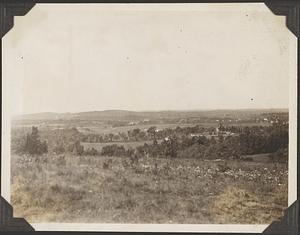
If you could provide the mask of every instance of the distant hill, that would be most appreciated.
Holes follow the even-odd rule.
[[[13,118],[15,120],[118,120],[137,120],[145,118],[154,119],[182,118],[192,117],[215,118],[241,118],[250,117],[254,115],[258,115],[272,113],[287,113],[289,109],[242,109],[238,110],[206,110],[184,111],[140,111],[142,112],[123,110],[115,110],[93,111],[89,112],[69,113],[55,113],[49,112],[32,114],[20,115]]]

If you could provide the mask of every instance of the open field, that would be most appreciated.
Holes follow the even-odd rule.
[[[102,148],[105,146],[116,144],[117,145],[123,145],[126,150],[130,148],[136,148],[136,147],[144,145],[145,143],[150,144],[154,142],[152,141],[136,141],[134,142],[117,142],[99,143],[88,143],[82,142],[81,144],[83,145],[84,149],[85,150],[94,148],[95,149],[100,152],[101,152]]]
[[[134,163],[125,157],[85,156],[78,156],[69,154],[61,155],[54,155],[46,154],[40,156],[12,155],[12,182],[11,201],[14,208],[15,216],[25,217],[29,222],[66,222],[129,223],[256,223],[269,223],[282,215],[282,211],[287,205],[287,164],[280,164],[234,161],[220,162],[194,159],[142,158]]]
[[[93,148],[97,150],[98,152],[102,152],[101,151],[104,146],[113,145],[123,146],[126,150],[131,148],[134,149],[139,146],[143,146],[145,144],[152,144],[153,142],[153,140],[149,140],[147,141],[137,141],[123,142],[113,141],[115,142],[99,143],[95,143],[81,142],[81,144],[84,148],[84,150],[92,149]],[[161,138],[160,140],[157,140],[157,143],[161,143],[162,142]]]
[[[181,123],[170,123],[158,124],[160,123],[152,124],[139,124],[135,125],[113,126],[99,122],[91,123],[87,124],[86,122],[82,123],[79,121],[77,121],[72,124],[68,123],[68,122],[60,124],[56,123],[50,124],[41,123],[39,124],[35,123],[23,124],[15,124],[15,128],[19,130],[22,128],[26,130],[31,129],[32,125],[38,126],[40,130],[52,130],[57,129],[72,128],[76,127],[79,131],[85,134],[107,134],[111,133],[116,134],[122,132],[126,132],[133,129],[138,128],[142,130],[148,130],[151,126],[155,126],[158,130],[169,128],[174,129],[178,126],[182,128],[187,127],[191,127],[197,125],[201,127],[216,127],[220,124],[217,122],[209,122],[201,123],[203,122],[187,124]],[[252,122],[245,123],[230,123],[230,126],[270,126],[270,124],[262,122],[258,123]]]
[[[81,132],[85,134],[107,134],[109,133],[116,134],[120,132],[126,132],[132,129],[137,128],[144,130],[156,125],[157,129],[176,128],[177,126],[186,127],[198,125],[202,127],[217,127],[220,122],[229,126],[271,126],[271,119],[279,115],[286,115],[286,110],[266,110],[221,110],[199,111],[168,111],[146,112],[135,112],[123,110],[110,110],[90,112],[74,113],[42,113],[18,116],[14,118],[12,126],[18,128],[29,128],[33,125],[37,126],[40,130],[49,130],[65,128],[76,128]],[[265,120],[269,117],[268,121]]]
[[[138,128],[142,130],[146,130],[150,128],[152,126],[156,126],[158,130],[159,129],[164,129],[168,128],[173,129],[177,127],[177,126],[186,127],[190,127],[196,125],[194,124],[154,124],[156,125],[150,124],[140,124],[136,125],[131,125],[121,126],[115,127],[107,125],[97,125],[81,127],[79,129],[81,132],[86,133],[106,134],[110,133],[115,134],[122,132],[126,132],[133,129]],[[211,123],[211,126],[215,127],[218,124],[214,123]]]
[[[160,130],[168,128],[173,129],[177,127],[181,127],[182,128],[187,127],[191,127],[197,125],[201,127],[216,127],[220,124],[217,122],[203,123],[199,122],[201,123],[196,123],[186,124],[178,123],[172,124],[168,123],[162,124],[144,124],[130,125],[115,127],[107,125],[100,125],[82,126],[77,129],[83,133],[106,134],[111,133],[116,134],[122,132],[126,132],[135,128],[138,128],[142,130],[146,130],[153,126]],[[230,123],[231,126],[270,126],[270,124],[266,123],[257,123],[251,122],[253,123]]]

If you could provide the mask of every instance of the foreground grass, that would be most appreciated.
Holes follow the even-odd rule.
[[[191,223],[195,224],[208,223],[268,223],[282,216],[282,212],[287,206],[287,166],[282,164],[246,162],[228,162],[227,166],[222,162],[205,161],[193,159],[142,159],[134,163],[127,158],[99,157],[101,156],[48,155],[32,157],[13,155],[12,160],[12,183],[11,200],[14,208],[15,216],[25,217],[29,222],[86,222],[109,223]]]

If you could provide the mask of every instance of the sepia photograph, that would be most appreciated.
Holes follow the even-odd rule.
[[[275,16],[263,3],[249,3],[217,4],[37,4],[24,16],[15,17],[14,27],[2,38],[2,110],[2,161],[6,162],[2,170],[9,178],[4,185],[15,217],[20,217],[33,224],[63,223],[124,224],[215,225],[220,224],[243,225],[267,225],[283,217],[285,209],[296,199],[295,183],[290,178],[296,178],[296,68],[296,38],[285,25],[285,16]]]

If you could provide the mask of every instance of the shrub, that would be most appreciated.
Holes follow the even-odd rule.
[[[120,146],[118,145],[114,144],[112,145],[108,145],[103,147],[101,153],[102,155],[113,156],[122,156],[126,155],[126,151],[124,146]]]
[[[73,153],[80,155],[82,155],[84,152],[84,148],[80,143],[80,141],[76,141],[72,147],[73,149]]]
[[[90,155],[93,156],[98,155],[98,151],[94,148],[92,148],[94,147],[90,148],[84,151],[85,156],[86,155]]]
[[[47,153],[48,151],[48,147],[46,141],[41,141],[39,136],[38,129],[38,128],[33,126],[32,128],[32,132],[31,134],[27,134],[26,138],[25,143],[21,148],[21,152],[25,153],[34,154],[40,154]]]

